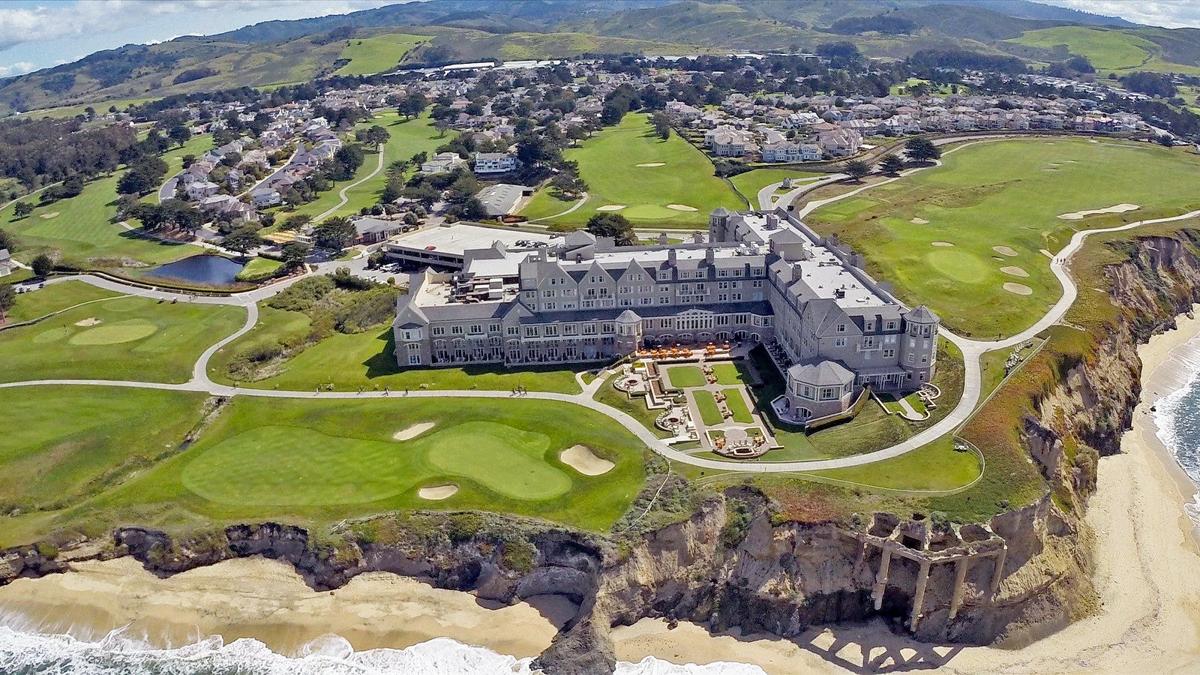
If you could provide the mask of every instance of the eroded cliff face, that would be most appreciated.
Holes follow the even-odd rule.
[[[1179,238],[1145,237],[1120,245],[1127,261],[1105,268],[1117,312],[1086,354],[1057,362],[1057,377],[1042,390],[1021,422],[1023,445],[1048,483],[1047,493],[1032,504],[997,515],[985,523],[953,525],[878,513],[860,524],[780,522],[769,501],[752,488],[732,488],[702,501],[689,518],[621,542],[529,521],[477,514],[421,514],[385,516],[353,524],[334,543],[315,541],[304,529],[278,524],[240,525],[179,541],[144,528],[121,528],[101,556],[133,555],[156,574],[168,575],[235,557],[261,555],[290,562],[315,589],[337,588],[364,571],[388,571],[504,602],[549,593],[568,595],[580,608],[535,665],[551,673],[596,673],[614,667],[608,628],[650,617],[692,621],[719,630],[730,628],[794,636],[815,625],[882,616],[922,640],[1018,645],[1052,632],[1093,609],[1090,550],[1092,537],[1081,517],[1096,484],[1097,455],[1116,453],[1140,394],[1137,345],[1170,326],[1200,298],[1200,262],[1182,233]],[[0,552],[0,584],[19,576],[37,576],[65,569],[53,551],[26,547]]]

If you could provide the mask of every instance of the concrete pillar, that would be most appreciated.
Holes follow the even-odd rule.
[[[964,594],[965,578],[970,561],[970,558],[963,557],[955,562],[956,572],[951,602],[949,610],[949,619],[952,620],[956,617],[958,611],[961,606]]]
[[[918,622],[921,616],[923,603],[929,575],[930,565],[929,560],[922,560],[920,564],[920,568],[917,579],[912,611],[910,617],[910,630],[916,631]]]
[[[874,607],[876,611],[881,609],[884,593],[886,586],[890,564],[891,551],[889,547],[885,545],[882,549],[882,557],[873,592]]]
[[[996,557],[996,561],[992,579],[989,600],[993,600],[998,593],[999,588],[1003,575],[1003,571],[1006,559],[1007,551],[1006,545],[1003,549],[1002,547]]]

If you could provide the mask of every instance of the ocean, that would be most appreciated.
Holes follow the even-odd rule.
[[[373,675],[378,674],[467,675],[530,675],[530,658],[519,659],[442,637],[403,649],[376,649],[358,652],[342,637],[328,636],[311,642],[293,655],[276,654],[260,641],[245,638],[226,643],[217,635],[168,649],[157,647],[121,629],[89,640],[66,633],[43,633],[17,615],[0,615],[0,673],[7,675]],[[677,665],[648,656],[638,663],[618,663],[618,675],[766,675],[758,666],[720,662],[703,665]]]
[[[1171,354],[1171,366],[1178,368],[1171,378],[1174,389],[1155,403],[1154,419],[1158,438],[1171,452],[1179,465],[1195,485],[1200,485],[1200,338],[1195,338]],[[1186,509],[1193,519],[1200,526],[1200,486],[1192,502]]]

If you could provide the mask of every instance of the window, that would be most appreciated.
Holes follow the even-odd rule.
[[[483,331],[481,324],[472,324],[469,329],[469,333],[474,335],[475,334],[481,334]]]
[[[842,333],[846,332],[846,324],[838,324],[837,327],[837,332]]]
[[[421,359],[419,352],[415,354],[410,354],[408,357],[408,365],[420,365]]]
[[[445,335],[445,326],[435,326],[431,328],[432,335],[436,336],[440,336]]]
[[[884,349],[882,353],[882,357],[889,359],[895,357],[895,349]]]
[[[463,335],[464,331],[463,327],[459,325],[451,326],[451,333],[454,335]]]
[[[501,324],[497,323],[489,323],[488,333],[499,333],[501,330]]]
[[[509,336],[519,336],[519,326],[508,326],[505,333]]]
[[[836,347],[846,347],[846,338],[836,338],[834,343]]]

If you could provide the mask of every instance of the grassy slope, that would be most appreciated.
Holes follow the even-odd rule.
[[[619,213],[637,225],[693,227],[706,225],[709,211],[719,206],[735,209],[745,207],[729,186],[714,175],[712,165],[704,155],[674,133],[666,142],[654,135],[646,114],[629,114],[616,126],[607,128],[578,147],[565,151],[565,158],[579,163],[581,176],[588,185],[589,199],[585,205],[569,215],[548,222],[582,225],[604,205],[626,205]],[[693,212],[681,212],[666,208],[668,204],[686,205],[698,209]],[[657,167],[638,167],[649,163],[664,163]]]
[[[338,75],[366,75],[389,71],[395,68],[409,51],[430,37],[400,33],[390,33],[372,37],[350,40],[348,45],[341,51],[340,58],[351,61],[334,73]]]
[[[167,382],[184,382],[190,378],[193,363],[213,341],[234,331],[244,321],[245,311],[240,307],[160,303],[142,298],[126,297],[78,307],[33,325],[0,332],[0,380],[8,382],[49,378],[137,380]],[[102,323],[92,326],[75,325],[89,319],[97,319]]]
[[[377,389],[389,388],[394,391],[409,389],[459,389],[510,390],[519,385],[531,390],[576,393],[580,390],[570,367],[544,369],[505,369],[501,366],[452,368],[400,369],[394,359],[391,328],[380,327],[362,333],[350,335],[337,333],[309,347],[281,365],[279,374],[257,382],[242,384],[249,387],[309,390],[321,385],[333,384],[338,390]],[[270,311],[264,314],[259,326],[218,353],[210,364],[210,376],[216,381],[230,382],[226,365],[235,354],[258,343],[304,337],[308,333],[306,317],[293,312]]]
[[[1200,207],[1200,197],[1190,188],[1200,177],[1200,163],[1193,155],[1152,145],[1123,142],[1092,142],[1086,139],[1041,139],[982,143],[964,147],[945,156],[945,167],[931,169],[817,210],[806,220],[820,232],[834,232],[866,256],[871,273],[894,284],[905,302],[930,304],[948,326],[969,335],[987,337],[1018,332],[1044,313],[1061,294],[1061,287],[1049,271],[1049,261],[1039,250],[1059,251],[1075,229],[1104,226],[1155,216],[1174,215]],[[1100,215],[1074,221],[1058,219],[1059,214],[1111,206],[1122,203],[1141,204],[1141,209],[1120,215]],[[1002,289],[1007,281],[1031,287],[1033,295],[1016,295]],[[1005,266],[1022,267],[1030,277],[1014,277],[999,271]],[[1009,246],[1018,252],[1016,257],[1000,256],[992,246]],[[932,247],[934,241],[952,242],[955,247]],[[913,217],[928,220],[929,224],[913,224]],[[980,306],[990,307],[986,314],[974,310]]]
[[[1172,63],[1162,57],[1162,48],[1154,42],[1139,34],[1137,30],[1076,26],[1061,26],[1029,31],[1007,42],[1049,50],[1064,47],[1068,53],[1085,56],[1098,71],[1131,71],[1135,70],[1188,73],[1194,74],[1200,72],[1197,64]]]
[[[484,509],[540,517],[590,529],[606,529],[619,517],[639,490],[643,479],[643,450],[632,434],[579,406],[540,401],[488,401],[476,399],[339,401],[236,399],[190,448],[139,474],[135,479],[54,516],[54,526],[84,523],[95,530],[123,521],[182,528],[245,520],[278,520],[303,524],[327,524],[344,518],[406,508]],[[586,478],[557,460],[559,451],[581,442],[617,465],[610,473]],[[460,492],[445,501],[431,502],[417,497],[418,487],[453,482]],[[394,441],[392,435],[418,422],[434,422],[435,428],[410,441]],[[526,491],[514,489],[524,482]]]

